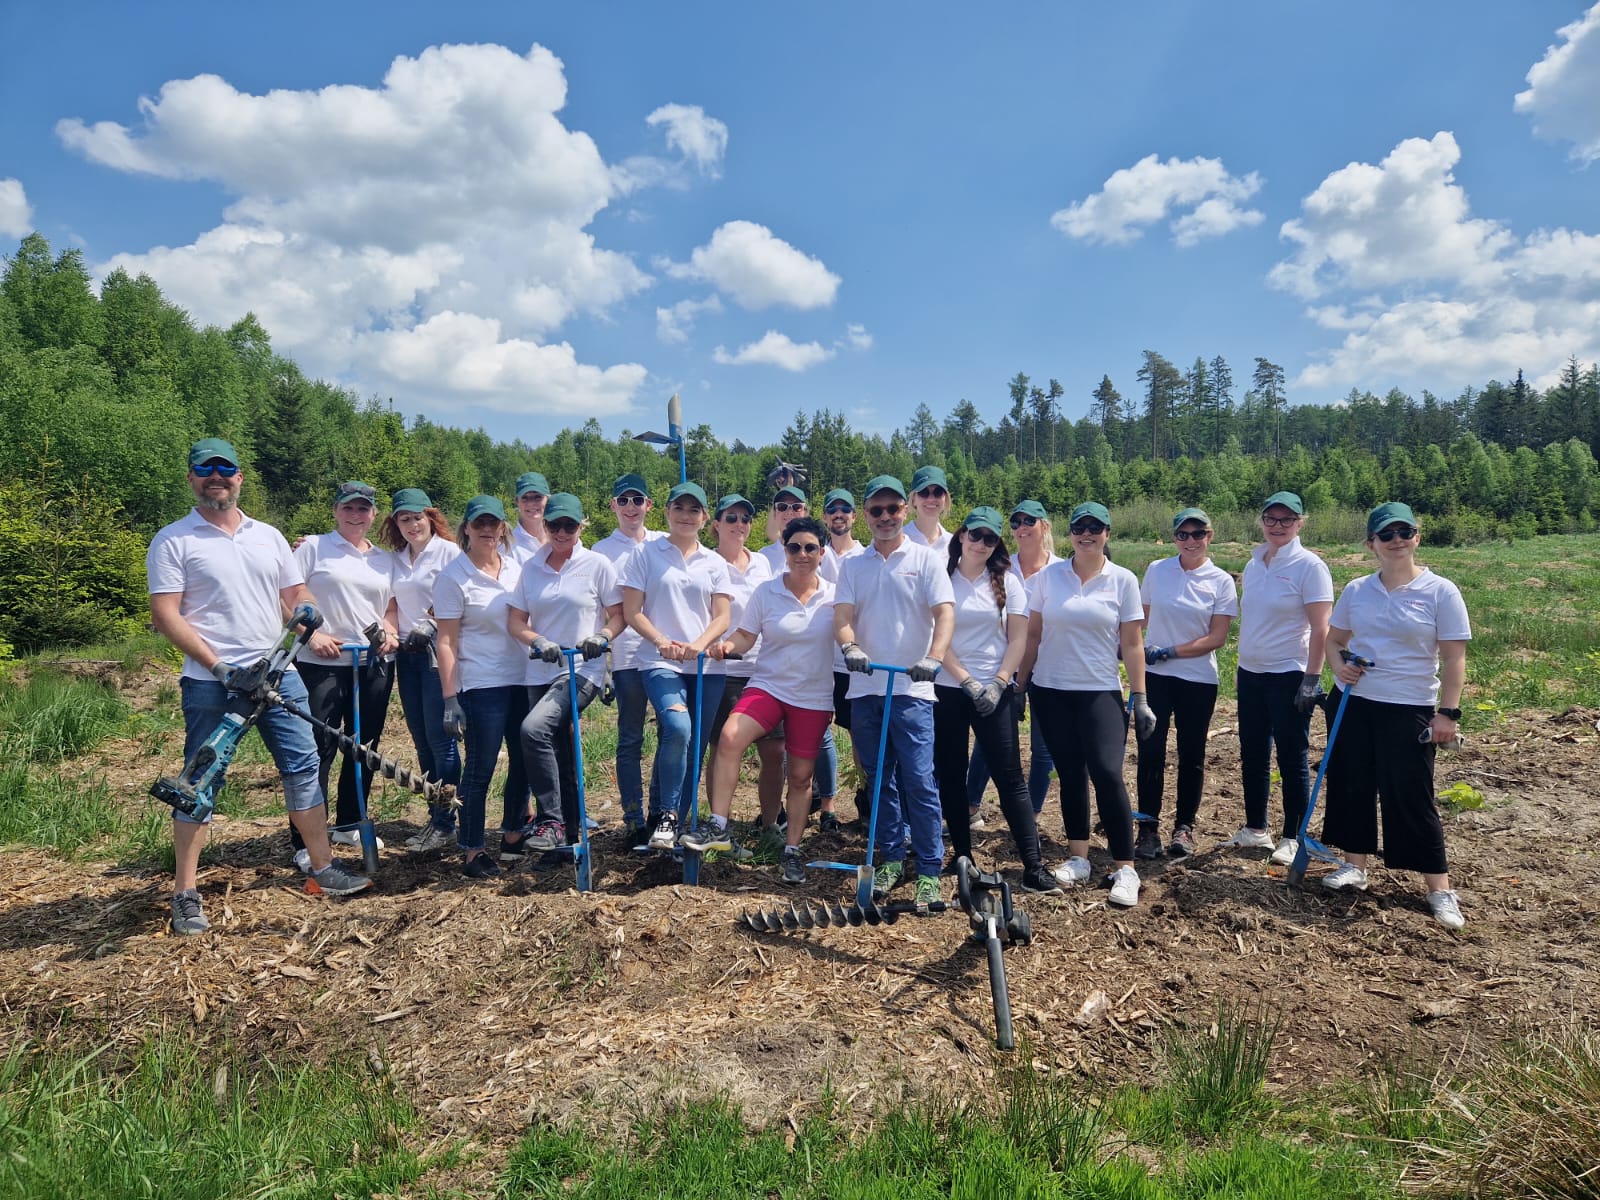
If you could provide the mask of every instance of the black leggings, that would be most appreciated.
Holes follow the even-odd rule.
[[[308,712],[354,737],[352,714],[353,672],[348,658],[327,664],[300,662],[296,664],[308,691]],[[376,747],[383,732],[394,679],[394,660],[373,659],[364,655],[360,673],[360,730],[363,743]],[[355,781],[355,760],[345,754],[338,778],[335,821],[337,826],[353,826],[360,818]],[[328,796],[331,765],[338,751],[337,737],[316,730],[315,735],[319,758],[319,779],[324,795]],[[372,772],[363,767],[360,801],[364,805],[371,790]],[[299,833],[291,824],[291,840],[296,851],[305,847]]]
[[[1091,835],[1087,788],[1093,783],[1099,813],[1113,860],[1132,862],[1134,842],[1130,802],[1122,776],[1128,720],[1120,691],[1065,691],[1034,685],[1029,690],[1039,716],[1039,727],[1057,769],[1064,826],[1069,840],[1084,841]]]
[[[1379,702],[1350,696],[1335,739],[1325,783],[1327,794],[1324,840],[1348,853],[1369,854],[1379,851],[1378,806],[1382,806],[1382,856],[1388,868],[1442,874],[1448,870],[1443,831],[1435,801],[1434,782],[1435,744],[1417,742],[1418,734],[1431,723],[1432,707]],[[1336,705],[1340,696],[1336,690],[1328,699]]]
[[[1033,870],[1041,866],[1036,823],[1020,759],[1017,710],[1010,693],[1005,696],[994,713],[979,717],[970,699],[958,688],[936,686],[934,712],[934,765],[943,813],[950,833],[950,843],[955,856],[972,857],[970,813],[966,792],[966,776],[969,763],[968,732],[975,736],[996,781],[1001,806],[1025,869]]]
[[[1216,685],[1146,672],[1147,699],[1158,720],[1154,732],[1138,746],[1137,789],[1140,813],[1157,820],[1162,810],[1165,779],[1166,748],[1169,725],[1175,725],[1178,759],[1177,782],[1177,805],[1175,826],[1194,826],[1204,791],[1207,736],[1219,689]]]

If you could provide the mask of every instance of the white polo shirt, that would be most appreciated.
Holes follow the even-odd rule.
[[[432,605],[436,619],[460,619],[457,653],[456,683],[459,692],[490,687],[523,686],[527,651],[508,634],[507,611],[511,606],[521,577],[522,566],[509,552],[502,552],[498,580],[478,569],[464,552],[438,572]]]
[[[661,539],[667,536],[660,530],[645,530],[643,542],[635,541],[619,528],[593,546],[593,550],[608,559],[613,565],[613,592],[604,599],[607,606],[621,602],[620,591],[617,586],[621,565],[633,551],[646,542]],[[636,668],[637,652],[642,640],[639,634],[626,627],[611,643],[611,668],[614,672]]]
[[[955,602],[955,625],[951,648],[965,669],[981,683],[986,684],[996,677],[1008,646],[1008,640],[1001,612],[997,605],[988,570],[983,571],[975,581],[968,581],[959,569],[949,574]],[[1004,618],[1015,615],[1027,617],[1027,601],[1024,586],[1009,570],[1004,577],[1005,599]],[[948,686],[959,686],[941,674],[940,679]]]
[[[948,546],[952,537],[952,533],[941,526],[938,533],[932,541],[925,537],[913,519],[904,526],[904,535],[913,542],[930,548],[942,554],[948,554]]]
[[[527,563],[544,543],[538,540],[518,523],[513,525],[513,553],[520,563]]]
[[[1031,681],[1052,689],[1082,691],[1121,691],[1118,654],[1122,623],[1143,620],[1143,612],[1137,579],[1128,569],[1106,560],[1099,574],[1081,583],[1069,559],[1037,571],[1029,586],[1029,611],[1041,614],[1042,633]]]
[[[282,635],[283,623],[280,593],[305,581],[284,537],[274,527],[241,514],[240,526],[232,535],[206,521],[196,508],[187,515],[161,529],[153,538],[146,559],[149,592],[153,595],[181,593],[180,614],[225,662],[248,667],[269,651]],[[181,676],[193,679],[212,680],[211,672],[185,655]]]
[[[615,569],[607,558],[578,544],[558,571],[548,565],[553,546],[543,543],[521,566],[521,574],[510,605],[528,613],[530,629],[564,647],[576,647],[581,640],[601,629],[605,622],[605,596],[613,590]],[[523,681],[530,686],[542,686],[564,678],[567,672],[565,657],[555,664],[527,658]],[[578,660],[578,674],[598,685],[603,681],[604,661],[600,658],[588,661]]]
[[[308,536],[293,553],[324,620],[321,631],[346,643],[367,643],[363,631],[368,625],[383,618],[392,594],[392,552],[371,543],[364,552],[336,531]],[[296,656],[298,662],[328,665],[335,662],[312,652],[308,644]]]
[[[831,583],[837,583],[840,572],[840,566],[843,560],[862,552],[866,547],[861,543],[851,538],[848,548],[841,554],[834,549],[831,541],[826,542],[822,562],[819,567],[819,576]]]
[[[953,590],[940,554],[903,536],[896,550],[886,559],[875,544],[842,561],[835,603],[854,605],[853,627],[857,642],[873,662],[909,667],[928,655],[935,621],[932,610],[937,604],[954,604]],[[848,699],[884,694],[886,688],[880,677],[851,673]],[[912,683],[904,673],[894,674],[894,694],[933,700],[933,683]]]
[[[1178,556],[1156,561],[1148,566],[1141,588],[1142,603],[1150,607],[1144,642],[1151,647],[1172,647],[1204,637],[1209,633],[1212,618],[1219,615],[1232,618],[1238,615],[1237,590],[1232,576],[1209,559],[1193,570],[1185,571]],[[1171,659],[1147,666],[1146,672],[1200,683],[1217,684],[1219,680],[1215,651],[1202,658]]]
[[[398,631],[402,639],[413,630],[416,622],[429,614],[433,598],[433,589],[438,573],[462,553],[458,544],[436,535],[427,542],[413,561],[409,546],[391,554],[391,587],[398,609]]]
[[[1334,600],[1331,574],[1322,559],[1302,546],[1297,536],[1276,553],[1270,565],[1264,563],[1269,544],[1254,546],[1243,575],[1238,646],[1238,667],[1256,673],[1308,672],[1310,625],[1304,609],[1307,604]]]
[[[769,566],[769,577],[774,578],[781,576],[786,569],[786,552],[783,544],[781,540],[769,543],[756,552]]]
[[[1010,571],[1025,588],[1046,568],[1057,562],[1064,561],[1054,551],[1049,550],[1044,564],[1030,576],[1024,577],[1020,561],[1017,555],[1013,554],[1011,558]]]
[[[644,543],[620,566],[618,589],[635,589],[645,594],[641,611],[662,636],[674,641],[689,642],[701,636],[709,625],[714,594],[732,597],[733,591],[726,560],[697,542],[686,556],[665,537]],[[640,670],[664,668],[690,674],[697,673],[697,661],[676,662],[662,659],[655,645],[641,640],[637,651],[636,664]]]
[[[768,580],[754,590],[736,627],[759,636],[762,652],[749,686],[760,688],[786,704],[818,711],[833,710],[833,674],[827,648],[833,641],[833,618],[837,589],[820,578],[810,598],[803,606],[781,577]]]
[[[751,596],[759,587],[775,577],[768,560],[762,553],[750,553],[744,571],[725,559],[732,589],[729,632],[741,628],[740,619]],[[704,670],[706,675],[719,674],[734,678],[751,678],[763,646],[759,641],[741,658],[733,661],[707,659]]]
[[[1375,701],[1414,705],[1436,705],[1440,686],[1438,644],[1443,641],[1469,641],[1472,635],[1466,606],[1457,586],[1425,568],[1413,582],[1388,591],[1376,574],[1352,580],[1341,592],[1329,624],[1352,633],[1349,650],[1378,664],[1365,672],[1350,694]]]

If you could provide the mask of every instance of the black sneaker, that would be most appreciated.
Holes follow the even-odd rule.
[[[798,848],[786,848],[782,856],[782,882],[787,885],[795,885],[804,884],[806,877],[803,862]]]
[[[836,813],[830,810],[821,813],[819,819],[819,831],[826,834],[835,834],[841,832],[841,823]]]
[[[527,857],[529,846],[529,840],[525,835],[513,840],[508,836],[502,833],[501,848],[498,861],[508,864],[512,864],[520,862]]]
[[[1020,889],[1024,892],[1045,895],[1062,895],[1062,889],[1050,873],[1041,866],[1024,870]]]
[[[480,853],[465,862],[462,867],[462,874],[469,879],[482,880],[497,878],[501,873],[499,866],[487,853]]]
[[[1156,823],[1152,821],[1141,821],[1138,827],[1138,834],[1134,852],[1135,859],[1151,860],[1163,857],[1164,851]]]

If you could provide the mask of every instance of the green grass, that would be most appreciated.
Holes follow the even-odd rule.
[[[115,690],[103,684],[82,680],[51,670],[43,669],[32,672],[25,683],[0,682],[0,751],[7,760],[25,759],[46,764],[81,755],[128,724],[129,706]]]
[[[38,772],[25,760],[12,760],[0,765],[0,845],[19,843],[51,850],[72,858],[80,849],[122,829],[125,820],[103,778],[83,781],[70,779],[56,772]]]

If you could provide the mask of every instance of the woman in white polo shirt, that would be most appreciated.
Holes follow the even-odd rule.
[[[597,650],[622,631],[621,604],[606,605],[605,598],[614,587],[614,568],[606,557],[583,546],[580,537],[585,522],[580,500],[570,492],[549,495],[543,511],[544,543],[522,560],[520,577],[507,612],[508,632],[527,652],[525,675],[529,712],[522,722],[517,753],[521,753],[536,807],[533,828],[526,838],[503,836],[501,861],[522,857],[524,848],[551,850],[568,844],[570,831],[576,834],[578,781],[572,739],[574,714],[563,647]],[[601,689],[604,667],[600,651],[584,659],[577,672],[577,713],[584,711]]]
[[[698,745],[692,746],[698,655],[722,637],[728,628],[732,586],[725,559],[700,544],[699,535],[709,516],[705,492],[695,483],[680,483],[670,491],[667,511],[668,537],[641,544],[624,563],[619,578],[625,620],[642,638],[636,660],[647,695],[657,715],[658,744],[655,768],[661,795],[660,820],[648,839],[652,849],[672,849],[680,833],[680,814],[688,811],[693,755],[703,754],[710,721],[715,713],[725,679],[718,675],[704,675]]]
[[[1139,745],[1137,780],[1139,811],[1151,819],[1139,823],[1134,857],[1151,860],[1162,856],[1159,819],[1163,803],[1168,722],[1176,727],[1178,758],[1176,812],[1170,850],[1175,857],[1194,853],[1193,828],[1203,796],[1207,737],[1219,689],[1216,651],[1225,644],[1232,621],[1238,612],[1237,590],[1232,576],[1210,560],[1209,549],[1213,532],[1211,519],[1201,508],[1190,507],[1175,515],[1172,532],[1179,554],[1149,564],[1140,590],[1146,619],[1144,655],[1149,703],[1158,720],[1154,732]]]
[[[503,790],[502,843],[514,852],[530,819],[528,779],[518,745],[521,725],[529,710],[524,674],[525,651],[508,633],[508,613],[521,577],[503,504],[495,496],[479,495],[469,500],[458,536],[466,549],[440,572],[435,582],[433,606],[438,628],[437,652],[445,710],[445,728],[454,736],[465,736],[458,843],[466,854],[462,873],[472,879],[490,879],[501,873],[495,859],[484,851],[485,804],[501,746],[509,748],[509,766]]]
[[[743,654],[759,642],[761,652],[754,671],[718,740],[710,815],[683,840],[691,850],[732,849],[727,827],[740,759],[747,748],[781,725],[785,731],[788,823],[782,860],[783,882],[796,885],[805,879],[798,847],[809,815],[814,765],[833,714],[832,664],[834,587],[818,575],[828,537],[823,525],[812,517],[799,517],[785,525],[782,541],[788,565],[782,576],[764,582],[752,592],[730,637],[713,645],[714,655]]]
[[[392,595],[390,552],[367,539],[375,517],[375,488],[361,481],[347,481],[335,489],[333,531],[305,538],[295,551],[296,560],[325,621],[297,654],[297,666],[308,689],[308,711],[329,724],[353,734],[352,709],[359,703],[362,738],[369,745],[377,745],[382,735],[394,680],[394,651],[399,644],[388,614]],[[358,801],[355,761],[346,755],[338,779],[334,843],[359,844],[358,822],[371,785],[371,772],[361,771],[361,793]],[[339,749],[336,737],[317,730],[321,785],[326,796],[332,762]],[[378,653],[363,653],[359,674],[352,673],[351,656],[340,648],[345,644],[369,645],[367,630],[379,624]],[[290,825],[297,865],[310,866],[300,834]]]
[[[432,613],[433,586],[440,571],[462,553],[444,517],[421,488],[406,488],[393,493],[391,514],[384,521],[379,540],[391,549],[391,619],[400,642],[396,662],[396,685],[422,773],[451,787],[460,785],[461,763],[458,743],[444,731],[442,693],[435,653],[435,624]],[[453,840],[456,818],[453,804],[430,805],[428,828],[406,843],[414,851],[433,851]]]
[[[1039,726],[1057,767],[1069,857],[1053,874],[1068,887],[1086,882],[1090,876],[1088,783],[1092,783],[1114,866],[1110,902],[1125,907],[1136,905],[1141,884],[1133,863],[1132,813],[1122,774],[1129,711],[1142,740],[1155,728],[1155,717],[1146,700],[1141,631],[1144,616],[1136,577],[1105,555],[1111,520],[1105,506],[1090,501],[1073,508],[1069,523],[1073,556],[1040,571],[1029,588],[1029,629],[1022,674],[1031,684],[1030,697],[1037,709]],[[1131,691],[1125,709],[1118,664],[1119,648]]]
[[[973,508],[951,540],[945,562],[953,589],[955,623],[951,643],[935,682],[934,731],[935,773],[953,855],[973,857],[966,788],[969,738],[974,736],[997,783],[1000,803],[1024,867],[1022,886],[1025,891],[1051,893],[1059,891],[1041,863],[1036,823],[1021,765],[1017,711],[1018,694],[1012,687],[1025,652],[1028,621],[1026,596],[1022,583],[1011,570],[1011,558],[1002,538],[1003,520],[998,510],[988,506]]]
[[[951,504],[946,474],[941,467],[926,465],[916,469],[912,479],[910,507],[911,519],[905,527],[905,536],[911,541],[927,546],[943,553],[951,542],[952,534],[940,523]]]
[[[1240,752],[1246,823],[1225,845],[1272,850],[1271,861],[1284,866],[1292,863],[1298,848],[1296,839],[1310,791],[1308,755],[1310,715],[1320,702],[1320,675],[1333,596],[1331,574],[1323,561],[1300,543],[1305,508],[1298,495],[1283,490],[1268,497],[1261,514],[1264,543],[1255,547],[1243,574],[1236,682]],[[1271,751],[1275,746],[1283,791],[1283,817],[1277,848],[1268,829]]]
[[[1392,502],[1374,507],[1367,521],[1367,545],[1379,561],[1379,572],[1352,581],[1343,589],[1333,610],[1327,642],[1327,663],[1349,695],[1330,761],[1324,840],[1345,850],[1345,862],[1322,882],[1332,890],[1367,888],[1367,860],[1379,847],[1378,807],[1382,812],[1382,856],[1389,869],[1418,871],[1424,875],[1430,908],[1438,923],[1455,930],[1465,923],[1449,878],[1443,831],[1435,801],[1434,768],[1436,746],[1457,738],[1471,624],[1458,587],[1415,562],[1421,527],[1409,505]],[[1344,649],[1375,664],[1367,669],[1340,660]]]

